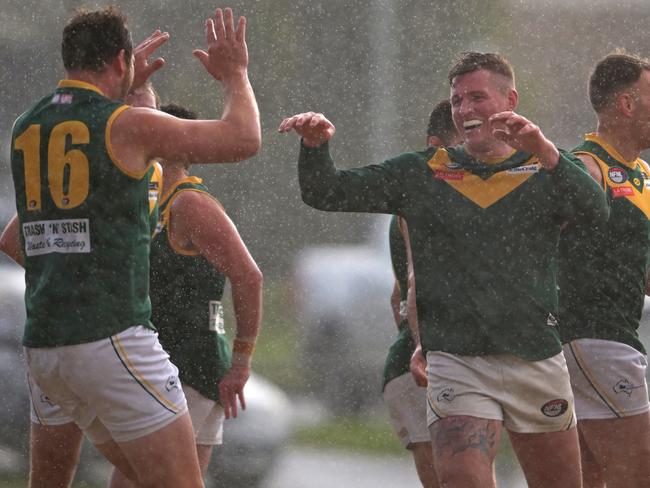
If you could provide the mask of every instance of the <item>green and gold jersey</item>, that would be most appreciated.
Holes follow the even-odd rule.
[[[650,254],[650,169],[642,159],[627,161],[611,146],[595,134],[588,134],[584,142],[572,151],[577,154],[587,154],[594,158],[601,170],[611,210],[609,221],[597,224],[577,222],[563,230],[560,244],[559,277],[560,316],[561,334],[563,342],[581,338],[603,339],[625,343],[645,354],[645,350],[639,339],[637,332],[644,302],[646,276]]]
[[[148,185],[149,217],[150,233],[153,236],[157,230],[159,217],[159,194],[163,187],[163,172],[161,164],[158,162],[154,162],[147,173]]]
[[[153,240],[151,250],[151,285],[152,319],[159,333],[159,340],[175,365],[179,368],[181,381],[190,386],[207,398],[218,400],[218,384],[231,365],[231,352],[225,333],[221,301],[225,284],[225,277],[197,252],[190,252],[174,247],[169,235],[171,212],[174,199],[183,192],[191,191],[210,194],[199,178],[190,177],[177,183],[164,194],[160,203],[161,218],[157,233]]]
[[[384,365],[382,387],[382,391],[388,382],[410,371],[410,359],[415,348],[414,342],[406,319],[403,319],[399,325],[397,337],[390,348]],[[400,291],[400,297],[402,304],[407,300],[408,284],[408,260],[399,216],[392,216],[389,231],[389,244],[392,266]]]
[[[90,342],[108,337],[135,325],[150,326],[150,305],[148,293],[150,231],[147,170],[137,173],[131,172],[114,157],[110,143],[110,133],[113,121],[128,106],[108,99],[95,86],[77,81],[63,80],[55,91],[18,118],[13,127],[11,162],[25,263],[26,281],[25,299],[27,318],[23,341],[27,347],[52,347]]]
[[[474,160],[462,147],[428,150],[403,154],[383,163],[349,170],[336,170],[327,143],[317,148],[302,147],[299,162],[299,179],[303,201],[320,210],[387,213],[403,216],[408,226],[416,280],[416,300],[423,351],[441,351],[462,355],[512,354],[528,360],[541,360],[561,352],[557,321],[556,259],[560,228],[564,222],[579,219],[598,222],[607,218],[608,210],[605,195],[575,156],[561,151],[558,166],[546,172],[536,157],[517,151],[503,161],[484,163]]]

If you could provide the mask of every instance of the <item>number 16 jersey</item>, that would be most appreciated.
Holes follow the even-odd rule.
[[[27,316],[23,344],[28,347],[53,347],[91,342],[108,337],[135,325],[151,326],[149,321],[151,309],[148,293],[150,229],[147,168],[139,173],[131,172],[116,159],[110,144],[110,133],[113,121],[129,106],[106,98],[97,87],[80,81],[62,80],[56,90],[18,118],[13,127],[11,162],[25,263],[26,281],[25,301]]]

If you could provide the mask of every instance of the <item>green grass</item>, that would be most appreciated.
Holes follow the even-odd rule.
[[[376,455],[407,455],[407,452],[398,441],[387,418],[380,416],[367,419],[349,418],[335,418],[328,422],[312,426],[301,427],[294,433],[293,444],[321,449],[338,449]]]

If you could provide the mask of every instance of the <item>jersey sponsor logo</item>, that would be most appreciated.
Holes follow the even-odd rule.
[[[442,390],[437,396],[437,401],[439,402],[443,400],[448,402],[452,402],[455,398],[455,393],[453,388],[449,387],[447,387]]]
[[[39,221],[24,223],[22,228],[25,245],[25,253],[28,257],[54,253],[90,253],[91,249],[89,219],[65,219],[63,220]]]
[[[616,198],[620,198],[623,197],[632,196],[634,195],[634,191],[632,187],[627,186],[624,186],[620,187],[616,187],[611,189],[612,196]]]
[[[73,94],[69,93],[55,93],[51,101],[52,104],[72,104],[73,100]]]
[[[435,170],[434,174],[434,178],[441,180],[463,180],[464,176],[464,173],[460,171],[453,171]]]
[[[564,414],[568,409],[568,401],[564,399],[555,399],[546,403],[541,407],[541,411],[545,416],[550,417],[558,417]]]
[[[624,183],[628,179],[627,172],[623,168],[617,167],[613,167],[608,170],[608,176],[611,181],[618,184]]]
[[[539,173],[541,165],[537,163],[533,164],[512,168],[506,171],[506,174],[516,175],[520,174]]]
[[[221,334],[225,334],[224,320],[224,316],[223,307],[220,301],[209,301],[209,330],[216,333]]]
[[[456,162],[451,161],[449,162],[448,162],[444,165],[450,170],[458,170],[462,168],[462,166],[461,164]]]
[[[625,393],[629,398],[635,389],[643,388],[645,385],[634,385],[627,379],[625,378],[618,381],[613,387],[613,390],[616,394]]]

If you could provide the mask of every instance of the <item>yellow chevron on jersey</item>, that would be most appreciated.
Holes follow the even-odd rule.
[[[494,204],[512,192],[540,170],[541,165],[537,157],[533,156],[522,165],[508,170],[501,171],[492,175],[485,180],[469,171],[465,170],[451,160],[447,151],[441,147],[427,163],[433,172],[435,178],[443,180],[453,188],[477,205],[484,209]]]
[[[154,212],[158,203],[159,194],[162,189],[163,185],[163,170],[160,162],[154,161],[152,166],[154,169],[148,184],[148,191],[149,207],[150,213]]]
[[[586,154],[592,157],[600,167],[606,187],[613,198],[625,198],[631,203],[638,208],[650,219],[650,168],[647,163],[640,158],[630,161],[626,161],[619,152],[595,133],[585,135],[585,140],[594,142],[602,147],[620,166],[610,166],[596,154],[586,151],[576,151],[576,154]]]

